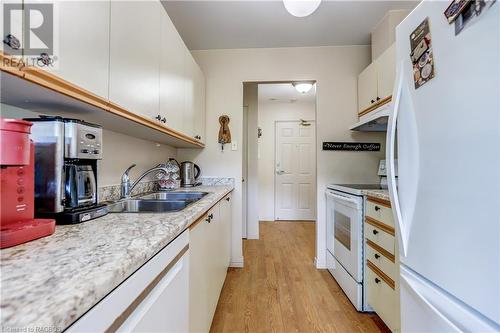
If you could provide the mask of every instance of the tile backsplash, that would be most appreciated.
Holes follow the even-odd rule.
[[[112,201],[120,199],[121,191],[121,185],[112,185],[110,186],[99,187],[98,194],[99,202],[108,201]],[[132,196],[144,193],[152,192],[153,191],[157,191],[159,188],[157,181],[148,181],[146,182],[141,182],[135,187],[131,193]]]
[[[99,186],[98,193],[99,202],[108,201],[112,201],[119,200],[121,192],[120,185],[113,185],[100,187]],[[228,186],[226,185],[234,186],[234,178],[218,177],[200,177],[199,180],[203,186]],[[145,181],[140,183],[132,190],[131,196],[160,190],[160,188],[157,181]]]

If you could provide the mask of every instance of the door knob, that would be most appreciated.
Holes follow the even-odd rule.
[[[376,235],[379,233],[377,230],[373,230],[373,234]]]
[[[285,173],[285,171],[283,170],[278,170],[276,173],[279,175],[281,175]]]
[[[375,211],[379,211],[381,208],[378,206],[376,206],[374,207]]]
[[[381,280],[377,278],[375,278],[375,283],[377,283],[377,284],[381,282]]]
[[[374,254],[375,259],[379,259],[380,257],[380,255],[378,254]]]

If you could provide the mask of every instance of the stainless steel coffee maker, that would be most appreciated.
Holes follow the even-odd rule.
[[[98,125],[85,122],[81,120],[58,117],[40,116],[42,117],[26,119],[33,123],[31,137],[35,144],[35,215],[39,217],[46,217],[55,218],[58,224],[72,224],[86,221],[108,214],[107,206],[103,204],[98,204],[97,191],[97,176],[98,172],[97,161],[102,159],[102,128]]]

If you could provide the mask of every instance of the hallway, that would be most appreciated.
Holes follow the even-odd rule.
[[[315,224],[311,222],[260,222],[260,240],[244,240],[245,267],[241,269],[229,269],[212,324],[211,332],[388,332],[387,328],[375,314],[362,314],[357,312],[327,270],[316,270],[313,264],[315,237]]]

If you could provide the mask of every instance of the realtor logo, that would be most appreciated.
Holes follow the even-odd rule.
[[[10,54],[30,58],[36,59],[39,65],[48,65],[52,62],[50,57],[54,55],[54,13],[53,4],[36,3],[12,4],[7,3],[3,5],[3,13],[4,45],[3,49]]]

